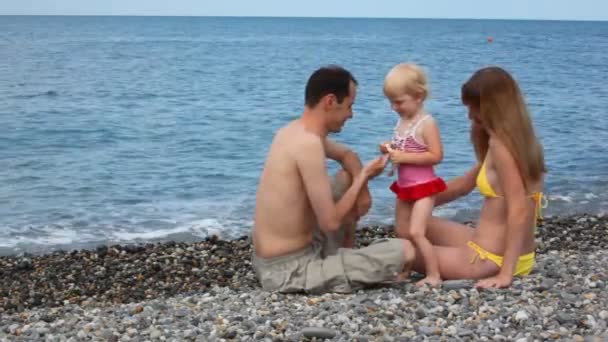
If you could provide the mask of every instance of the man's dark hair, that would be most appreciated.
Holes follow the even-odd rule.
[[[350,84],[351,80],[356,85],[358,84],[353,75],[345,69],[336,65],[330,65],[318,69],[314,72],[312,74],[308,80],[305,92],[305,104],[309,107],[313,107],[318,104],[323,97],[329,94],[333,94],[336,96],[338,103],[342,103],[345,97],[349,96]]]

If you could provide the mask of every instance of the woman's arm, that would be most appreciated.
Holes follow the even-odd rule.
[[[455,178],[447,182],[447,189],[436,196],[435,206],[439,206],[452,201],[463,196],[467,195],[472,192],[476,185],[476,178],[479,172],[480,165],[481,164],[477,163],[463,175]]]
[[[529,224],[529,219],[530,211],[528,207],[525,185],[516,162],[512,155],[503,143],[496,139],[490,138],[489,151],[492,156],[499,183],[504,194],[504,198],[507,209],[507,226],[505,250],[503,260],[503,264],[499,272],[496,276],[479,281],[476,286],[481,287],[507,287],[511,284],[515,267],[523,247],[526,234],[526,230],[530,229]]]

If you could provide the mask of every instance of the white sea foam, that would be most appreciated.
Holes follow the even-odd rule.
[[[573,202],[573,198],[571,196],[557,195],[551,195],[547,198],[551,201],[563,201],[568,203],[572,203]]]
[[[11,248],[20,245],[40,245],[44,246],[63,245],[67,245],[81,242],[94,240],[99,237],[98,235],[80,231],[73,228],[52,226],[46,225],[48,226],[39,227],[37,233],[33,234],[14,236],[0,240],[0,247],[7,248]]]
[[[590,200],[598,198],[598,196],[592,193],[587,193],[583,196],[587,199]]]

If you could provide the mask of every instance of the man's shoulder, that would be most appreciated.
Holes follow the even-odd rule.
[[[279,143],[285,146],[290,146],[294,148],[301,149],[313,149],[322,148],[323,144],[323,139],[319,136],[293,124],[289,124],[279,129],[275,137],[275,143]]]

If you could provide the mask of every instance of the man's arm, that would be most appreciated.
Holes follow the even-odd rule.
[[[352,180],[361,173],[363,167],[360,159],[357,154],[345,146],[326,138],[324,140],[324,146],[326,157],[338,162],[346,172],[350,174]],[[357,216],[360,217],[366,214],[371,206],[371,195],[366,182],[358,197],[356,205]]]
[[[303,180],[305,190],[309,199],[321,229],[325,231],[336,231],[341,225],[344,218],[352,209],[361,189],[367,183],[367,177],[360,169],[358,174],[354,178],[351,186],[337,203],[334,203],[332,196],[329,177],[326,172],[325,159],[326,154],[322,141],[317,138],[308,138],[299,149],[300,153],[296,154],[296,163]]]
[[[363,166],[357,154],[345,146],[326,138],[324,141],[324,147],[325,153],[327,157],[340,163],[343,169],[350,174],[353,178],[357,176],[361,171]]]

